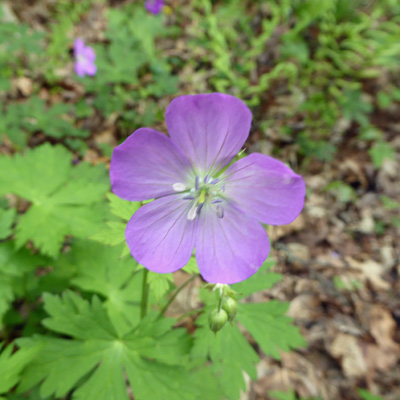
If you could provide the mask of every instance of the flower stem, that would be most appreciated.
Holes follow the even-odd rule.
[[[199,275],[196,274],[183,283],[183,285],[178,288],[165,305],[160,312],[158,316],[158,318],[161,318],[165,313],[169,307],[170,305],[175,299],[180,292],[191,282]]]
[[[141,310],[141,319],[143,319],[147,314],[148,303],[149,291],[149,286],[147,282],[148,275],[149,271],[146,269],[144,269],[143,279],[142,284],[142,291]]]
[[[220,312],[222,307],[223,295],[220,290],[219,297],[218,312]]]

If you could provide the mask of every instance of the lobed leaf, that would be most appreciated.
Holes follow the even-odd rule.
[[[275,260],[267,259],[262,265],[255,275],[252,276],[244,281],[231,285],[231,288],[238,293],[238,298],[243,298],[248,296],[256,292],[267,289],[271,288],[274,284],[278,282],[282,279],[282,275],[274,272],[270,272],[270,269],[275,265]]]
[[[0,241],[1,239],[5,239],[8,237],[12,234],[12,230],[11,228],[14,222],[16,215],[16,209],[12,208],[5,210],[1,208],[0,209]]]
[[[81,240],[77,240],[73,242],[71,251],[67,254],[63,256],[57,264],[57,268],[62,267],[66,268],[75,272],[75,275],[71,282],[75,286],[85,291],[98,294],[105,297],[104,307],[107,309],[109,316],[120,335],[132,329],[139,322],[140,316],[140,304],[142,289],[142,272],[137,272],[137,263],[130,257],[119,261],[120,248],[116,247],[112,248],[94,242]]]
[[[11,303],[14,301],[17,295],[21,295],[17,289],[25,273],[34,271],[36,267],[47,264],[48,260],[45,258],[37,255],[33,255],[28,250],[22,249],[16,252],[14,243],[9,241],[10,242],[0,243],[0,327],[2,327],[2,320],[5,314],[10,308]]]
[[[212,362],[212,369],[219,378],[218,381],[226,397],[232,400],[237,400],[240,396],[240,392],[246,390],[246,382],[243,374],[246,372],[254,381],[257,377],[255,365],[259,361],[259,357],[235,324],[226,324],[222,330],[215,334],[208,328],[208,315],[205,313],[200,316],[196,322],[199,326],[194,335],[194,344],[191,355],[194,359],[206,360],[209,356]]]
[[[280,360],[280,350],[287,352],[296,348],[303,347],[307,344],[296,326],[292,325],[292,320],[284,315],[288,308],[288,303],[280,302],[273,300],[263,303],[242,303],[238,304],[237,320],[246,328],[260,346],[264,353]]]
[[[171,399],[190,400],[202,399],[206,394],[198,391],[199,375],[195,372],[192,376],[188,371],[187,355],[191,345],[190,338],[184,329],[171,329],[175,321],[170,319],[160,319],[155,324],[156,315],[152,314],[143,319],[138,327],[123,335],[118,334],[103,305],[95,296],[90,303],[72,292],[67,292],[61,297],[48,294],[44,296],[45,308],[50,317],[45,320],[45,325],[50,329],[72,339],[40,336],[18,339],[18,344],[24,352],[41,345],[41,352],[26,369],[18,390],[23,392],[39,384],[42,397],[51,396],[62,397],[73,390],[72,399],[92,400],[129,400],[128,392],[130,387],[136,400],[154,399],[159,400],[167,400]],[[191,384],[192,380],[197,383],[197,387]]]
[[[81,164],[72,168],[72,155],[64,147],[45,144],[32,150],[27,150],[24,156],[17,154],[13,157],[0,156],[0,168],[8,173],[0,175],[0,194],[12,193],[31,202],[31,206],[26,213],[20,216],[15,235],[17,246],[21,247],[30,240],[42,253],[53,257],[57,257],[66,235],[73,235],[79,237],[87,237],[99,230],[107,213],[102,197],[109,186],[107,175],[104,167],[94,167],[87,164]]]
[[[5,394],[17,384],[20,378],[20,375],[25,366],[35,357],[40,349],[38,346],[27,349],[22,349],[16,352],[17,353],[12,353],[14,345],[10,345],[4,349],[0,354],[0,394]],[[0,343],[0,350],[2,350],[4,344]]]

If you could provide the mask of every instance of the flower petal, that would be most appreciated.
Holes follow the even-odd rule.
[[[76,38],[74,42],[74,52],[75,56],[81,54],[85,47],[84,41],[80,38]]]
[[[243,209],[250,215],[260,222],[273,225],[278,225],[287,224],[293,221],[299,214],[304,206],[305,194],[305,184],[303,178],[295,173],[282,162],[271,157],[262,154],[254,153],[244,158],[239,160],[232,165],[224,172],[225,188],[225,195]]]
[[[95,75],[97,71],[97,67],[93,62],[87,61],[85,64],[85,68],[86,74],[90,76],[94,76]]]
[[[89,46],[85,46],[82,50],[81,54],[86,60],[90,62],[94,62],[96,58],[96,55],[93,49]]]
[[[181,96],[173,100],[166,110],[166,122],[171,139],[188,157],[196,167],[202,171],[213,172],[228,164],[241,148],[249,134],[252,116],[247,106],[240,100],[232,96],[219,93],[207,94]]]
[[[262,225],[232,205],[227,204],[224,208],[223,219],[210,209],[200,214],[199,224],[196,239],[196,259],[201,274],[206,281],[214,283],[232,284],[246,279],[255,273],[269,254],[270,246],[266,232]]]
[[[146,0],[145,5],[146,10],[156,15],[159,14],[164,6],[164,1],[162,0]]]
[[[184,183],[187,179],[187,173],[190,169],[190,163],[180,152],[174,145],[169,138],[161,133],[151,129],[145,128],[140,128],[131,135],[120,145],[114,149],[111,160],[110,173],[111,183],[113,192],[118,196],[126,200],[137,201],[158,197],[174,193],[173,185],[177,183]]]
[[[86,68],[84,63],[80,61],[76,61],[74,65],[74,69],[76,74],[81,77],[84,77],[86,72]]]
[[[192,254],[194,246],[195,234],[195,229],[198,221],[190,221],[187,217],[189,202],[182,200],[182,195],[177,194],[157,199],[142,207],[133,215],[128,224],[125,233],[126,240],[132,255],[138,262],[150,270],[161,273],[167,273],[175,271],[186,265]]]

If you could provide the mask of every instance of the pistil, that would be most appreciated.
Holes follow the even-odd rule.
[[[173,186],[174,191],[179,191],[188,193],[181,199],[190,201],[191,202],[187,216],[188,220],[194,220],[200,214],[205,204],[209,204],[211,210],[213,210],[219,218],[224,218],[224,210],[223,205],[224,199],[220,197],[224,190],[224,185],[219,185],[220,179],[215,179],[206,174],[203,179],[198,175],[196,175],[193,183],[195,187],[189,188],[191,187],[180,182],[175,183]]]

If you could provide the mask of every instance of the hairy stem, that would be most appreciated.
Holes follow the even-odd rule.
[[[183,284],[183,285],[178,288],[165,305],[160,312],[158,318],[161,318],[165,313],[169,307],[172,302],[174,301],[177,296],[181,291],[183,289],[199,275],[195,274],[186,281]]]
[[[220,290],[219,297],[218,312],[220,312],[222,307],[223,295]]]
[[[146,269],[144,269],[143,279],[142,286],[142,291],[141,310],[141,319],[143,319],[147,314],[148,303],[149,291],[149,286],[147,282],[148,275],[149,271]]]

